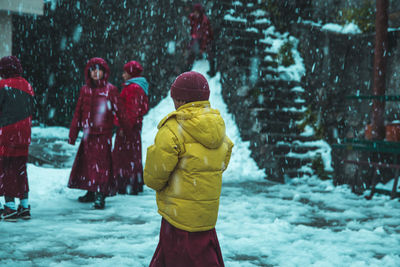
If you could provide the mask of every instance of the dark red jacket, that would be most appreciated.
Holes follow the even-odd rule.
[[[193,11],[198,11],[201,15],[197,18],[196,19],[194,12],[189,15],[190,24],[191,28],[190,32],[192,40],[193,39],[199,39],[200,41],[200,47],[201,51],[205,51],[205,50],[207,46],[213,39],[213,33],[210,22],[206,15],[205,16],[203,7],[199,8],[195,6],[195,10]]]
[[[125,112],[126,118],[131,128],[139,128],[140,129],[142,125],[143,117],[148,111],[148,98],[146,94],[142,88],[138,84],[132,83],[124,87],[120,95],[120,100],[125,107]]]
[[[34,92],[32,86],[23,78],[19,76],[1,80],[0,81],[0,156],[28,156],[28,148],[31,141],[32,108]]]
[[[69,143],[74,144],[80,129],[84,130],[84,134],[112,134],[114,115],[115,114],[119,117],[120,121],[124,121],[121,117],[123,113],[122,108],[119,103],[118,98],[119,93],[117,88],[113,85],[107,82],[110,71],[106,62],[100,58],[93,58],[87,63],[85,70],[86,85],[81,88],[79,97],[71,124],[70,128]],[[104,69],[104,75],[102,79],[96,83],[90,78],[89,67],[97,65]]]

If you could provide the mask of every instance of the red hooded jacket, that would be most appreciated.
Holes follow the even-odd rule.
[[[31,141],[32,108],[34,92],[30,84],[23,78],[19,76],[9,78],[0,80],[0,156],[7,156],[11,157],[24,156],[28,156],[28,148]]]
[[[80,129],[83,129],[84,134],[109,134],[112,132],[114,116],[115,112],[119,118],[120,123],[123,121],[121,107],[118,100],[119,93],[117,88],[108,82],[109,73],[110,73],[109,67],[103,58],[92,58],[87,64],[84,71],[86,80],[86,84],[81,88],[79,97],[71,124],[70,128],[69,143],[74,144]],[[90,77],[90,67],[98,66],[103,70],[104,74],[103,78],[95,83]]]

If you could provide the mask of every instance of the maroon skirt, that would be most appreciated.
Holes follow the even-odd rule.
[[[113,170],[116,177],[117,182],[118,186],[118,192],[122,193],[126,193],[126,188],[130,186],[133,190],[137,190],[144,185],[143,176],[142,154],[141,133],[140,128],[135,129],[132,134],[132,136],[128,136],[123,132],[122,128],[119,128],[116,135],[114,149],[112,154],[113,158]]]
[[[111,140],[111,134],[101,134],[97,135],[88,135],[83,138],[80,145],[72,168],[68,185],[69,188],[74,188],[86,190],[93,192],[100,192],[107,196],[115,195],[116,187],[116,183],[112,173]]]
[[[28,156],[8,157],[0,156],[0,196],[4,196],[18,198],[23,198],[25,193],[29,192],[28,180],[27,175],[27,162]]]
[[[159,242],[150,264],[150,267],[223,267],[224,264],[220,247],[215,229],[201,232],[190,232],[178,229],[170,224],[163,217],[161,225]]]

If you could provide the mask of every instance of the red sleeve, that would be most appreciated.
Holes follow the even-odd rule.
[[[132,84],[126,87],[125,87],[120,96],[124,98],[126,114],[128,120],[132,128],[138,124],[142,122],[142,117],[147,113],[148,109],[148,99],[142,88],[136,84]]]
[[[123,128],[124,132],[130,133],[131,129],[129,121],[126,112],[126,108],[124,104],[124,100],[121,93],[121,97],[119,94],[118,90],[114,85],[111,90],[109,92],[109,99],[111,103],[112,107],[112,109],[115,114],[114,124]]]
[[[84,87],[82,87],[80,91],[80,93],[77,104],[76,105],[74,114],[73,118],[71,122],[69,134],[69,143],[71,144],[75,144],[76,139],[78,135],[81,125],[80,125],[82,113],[82,102]]]

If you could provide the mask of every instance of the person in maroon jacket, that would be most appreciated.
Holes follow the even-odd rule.
[[[92,58],[88,62],[85,68],[84,73],[86,79],[86,83],[80,90],[80,94],[71,124],[69,136],[69,143],[73,145],[77,139],[78,133],[82,128],[83,132],[83,137],[76,156],[71,172],[68,187],[82,189],[88,191],[85,195],[78,198],[80,202],[94,202],[94,208],[99,209],[104,209],[105,205],[105,197],[115,195],[116,185],[112,170],[112,134],[114,115],[116,114],[120,121],[123,122],[122,116],[123,112],[119,107],[118,100],[119,93],[117,88],[108,82],[108,78],[110,73],[109,67],[105,60],[101,58]]]
[[[215,75],[215,58],[213,39],[214,39],[212,27],[203,7],[201,4],[198,3],[193,5],[193,12],[189,15],[191,40],[189,45],[189,49],[188,62],[189,68],[191,68],[195,59],[204,52],[206,51],[207,53],[210,66],[210,69],[208,73],[211,77]]]
[[[5,204],[4,209],[1,213],[1,218],[6,221],[15,221],[19,218],[26,219],[31,219],[30,208],[28,204],[28,194],[29,190],[27,174],[27,163],[29,146],[31,141],[32,108],[34,92],[31,86],[21,75],[23,71],[19,59],[13,56],[7,56],[0,59],[0,97],[0,195],[5,197]],[[20,205],[16,208],[14,198],[20,198]]]
[[[142,154],[141,134],[143,117],[148,111],[148,89],[149,85],[146,79],[141,76],[143,69],[139,62],[135,61],[130,61],[124,65],[122,76],[124,80],[123,89],[120,95],[121,104],[124,105],[125,116],[127,117],[129,130],[128,132],[119,126],[117,131],[113,153],[113,165],[114,173],[118,182],[118,193],[123,194],[129,194],[136,195],[143,190],[143,177]],[[117,119],[116,124],[119,125]]]

